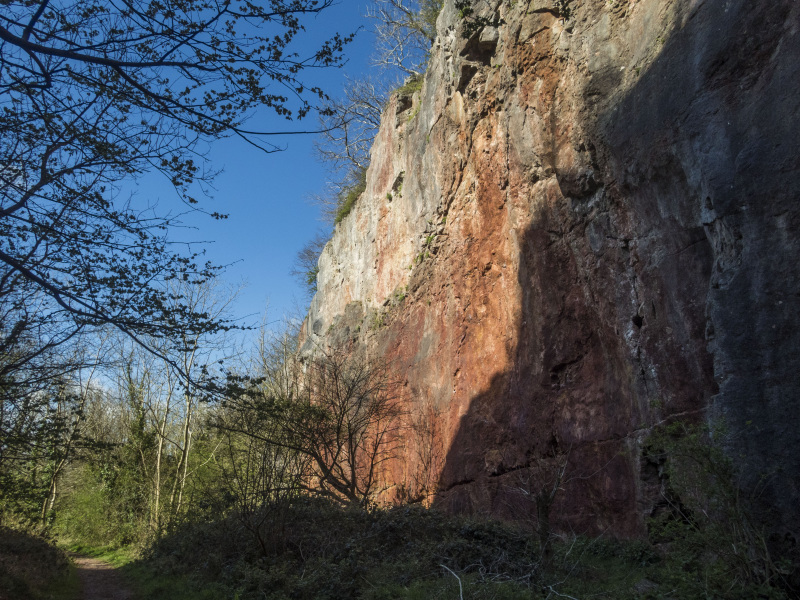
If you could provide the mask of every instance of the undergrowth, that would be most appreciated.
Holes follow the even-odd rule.
[[[191,524],[154,544],[142,565],[165,580],[179,576],[198,590],[215,589],[218,598],[285,600],[484,598],[509,599],[606,597],[618,599],[705,598],[740,600],[755,598],[775,600],[796,597],[791,585],[793,568],[780,557],[770,556],[758,527],[751,521],[736,483],[734,466],[703,428],[682,424],[656,430],[645,443],[644,459],[658,466],[665,502],[649,523],[649,539],[624,541],[603,537],[561,536],[554,540],[552,556],[543,562],[536,532],[485,518],[453,516],[415,506],[368,511],[344,508],[318,499],[302,498],[265,519],[260,537],[269,542],[262,548],[233,514],[219,521]]]
[[[196,590],[215,590],[209,598],[288,600],[492,599],[501,600],[605,597],[620,600],[675,598],[789,598],[782,590],[770,587],[721,585],[720,581],[697,580],[698,570],[687,569],[682,583],[672,555],[686,546],[685,532],[675,530],[668,544],[576,536],[559,537],[553,545],[553,554],[545,566],[541,558],[538,538],[533,532],[486,518],[466,518],[411,506],[369,511],[346,509],[318,500],[305,499],[291,506],[278,522],[267,523],[269,543],[265,553],[235,518],[190,525],[154,545],[143,564],[160,581],[180,579]],[[143,596],[155,600],[169,595]]]
[[[17,530],[7,527],[0,527],[0,600],[72,600],[78,597],[78,583],[75,571],[65,553],[54,545],[50,540],[31,533]]]
[[[658,470],[664,501],[649,522],[648,539],[625,541],[604,537],[556,536],[547,560],[542,560],[541,541],[535,531],[483,517],[454,516],[415,505],[371,510],[348,508],[318,498],[302,497],[266,509],[254,532],[253,522],[222,506],[203,514],[221,516],[203,521],[202,516],[139,548],[68,546],[71,551],[97,557],[116,566],[131,584],[140,600],[416,600],[603,598],[646,600],[695,598],[740,600],[751,599],[777,600],[798,597],[792,587],[794,568],[784,557],[770,555],[762,533],[748,515],[746,501],[736,483],[736,471],[730,459],[710,441],[712,436],[703,428],[678,423],[656,430],[644,444],[643,460]],[[72,600],[77,597],[67,557],[47,540],[0,527],[0,600]]]
[[[282,523],[270,525],[271,541],[265,554],[235,519],[192,525],[154,545],[147,562],[163,575],[189,576],[199,590],[212,582],[241,599],[323,599],[458,598],[459,582],[467,598],[534,598],[531,585],[537,576],[536,548],[532,537],[519,530],[494,521],[481,521],[450,516],[416,507],[405,507],[367,512],[355,509],[346,509],[318,500],[304,500],[293,505]],[[195,550],[200,547],[210,550],[200,553]]]

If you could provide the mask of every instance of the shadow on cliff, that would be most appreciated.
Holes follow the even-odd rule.
[[[751,481],[771,468],[783,469],[761,497],[766,523],[795,541],[798,519],[800,468],[798,410],[800,335],[795,323],[800,295],[798,228],[798,96],[793,82],[800,81],[796,6],[787,0],[763,4],[756,10],[744,0],[728,1],[678,2],[680,20],[665,38],[660,52],[622,96],[619,67],[595,74],[586,85],[586,98],[603,98],[585,126],[591,141],[591,161],[584,168],[563,173],[554,165],[562,200],[540,210],[521,237],[519,284],[524,294],[512,370],[495,375],[489,387],[473,397],[447,453],[435,504],[456,512],[489,512],[517,519],[530,517],[521,487],[547,485],[563,456],[567,459],[563,489],[554,500],[553,517],[563,530],[640,536],[661,492],[657,466],[642,461],[639,449],[649,426],[679,414],[700,420],[709,408],[726,420],[742,450]]]

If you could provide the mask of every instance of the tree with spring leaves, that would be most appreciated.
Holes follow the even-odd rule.
[[[203,156],[205,144],[225,136],[237,136],[266,152],[277,150],[265,133],[244,125],[255,110],[269,111],[283,120],[303,117],[325,96],[319,88],[305,86],[301,77],[305,69],[338,65],[346,39],[335,35],[309,56],[301,57],[291,49],[303,29],[301,20],[326,8],[333,0],[272,0],[256,4],[245,0],[163,2],[159,0],[74,0],[66,2],[9,0],[0,17],[0,376],[33,377],[30,371],[95,328],[110,325],[144,345],[146,339],[169,340],[177,330],[190,337],[229,327],[231,323],[216,321],[173,298],[164,283],[173,280],[203,282],[217,271],[190,247],[177,247],[168,234],[180,216],[160,216],[151,205],[118,201],[120,185],[153,170],[163,173],[189,210],[199,210],[193,189],[213,176]]]
[[[330,6],[334,0],[267,0],[255,3],[244,0],[5,0],[0,15],[0,401],[0,473],[16,473],[25,466],[7,449],[12,433],[17,447],[29,447],[45,434],[62,431],[46,419],[54,404],[52,391],[92,365],[84,351],[105,329],[114,329],[169,365],[188,385],[198,385],[176,357],[193,351],[194,341],[235,326],[197,307],[173,282],[200,285],[218,272],[194,245],[176,242],[171,233],[182,214],[161,214],[154,204],[126,199],[120,190],[148,172],[161,173],[183,202],[182,212],[202,211],[195,194],[214,174],[204,155],[211,141],[235,135],[266,153],[277,150],[268,133],[244,124],[257,110],[283,122],[301,118],[325,98],[323,91],[302,82],[307,69],[339,65],[347,38],[336,35],[305,57],[294,52],[304,21]],[[225,216],[211,211],[208,217],[220,219]]]

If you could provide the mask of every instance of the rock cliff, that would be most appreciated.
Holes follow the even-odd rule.
[[[800,328],[800,92],[800,4],[792,0],[491,0],[472,4],[489,23],[468,35],[452,0],[447,0],[438,22],[438,36],[420,92],[392,97],[372,151],[366,190],[319,258],[318,291],[304,327],[307,346],[347,339],[389,360],[403,381],[412,421],[401,458],[388,472],[395,493],[429,500],[455,511],[485,511],[519,517],[513,493],[524,482],[547,481],[566,459],[564,492],[557,494],[554,518],[577,531],[640,535],[659,500],[658,468],[642,459],[641,446],[652,426],[677,416],[724,421],[751,488],[767,474],[762,507],[774,510],[771,525],[790,545],[797,542],[800,499]]]

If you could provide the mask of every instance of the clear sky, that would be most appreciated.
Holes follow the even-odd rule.
[[[221,221],[195,216],[188,221],[197,229],[178,233],[178,238],[211,241],[207,246],[207,257],[216,264],[230,264],[223,278],[234,286],[245,284],[234,306],[235,314],[257,325],[269,304],[268,320],[273,321],[294,315],[307,304],[304,291],[289,273],[298,250],[324,225],[319,219],[319,209],[308,201],[309,196],[324,191],[327,171],[313,156],[313,135],[270,138],[271,142],[286,148],[283,152],[266,154],[240,140],[231,138],[216,142],[209,153],[212,166],[223,171],[215,180],[213,197],[202,201],[203,209],[229,214],[229,219]],[[355,76],[367,73],[373,44],[372,23],[363,17],[370,0],[339,0],[338,4],[322,12],[317,18],[305,18],[306,34],[296,48],[301,53],[310,52],[335,32],[347,34],[363,28],[346,50],[347,64],[343,69],[316,70],[304,79],[310,83],[321,86],[332,96],[340,96],[346,75]],[[266,112],[254,115],[248,126],[265,130],[312,129],[317,126],[316,114],[294,123],[282,120]],[[139,185],[137,195],[158,201],[160,206],[169,206],[175,194],[163,180],[148,176]]]

